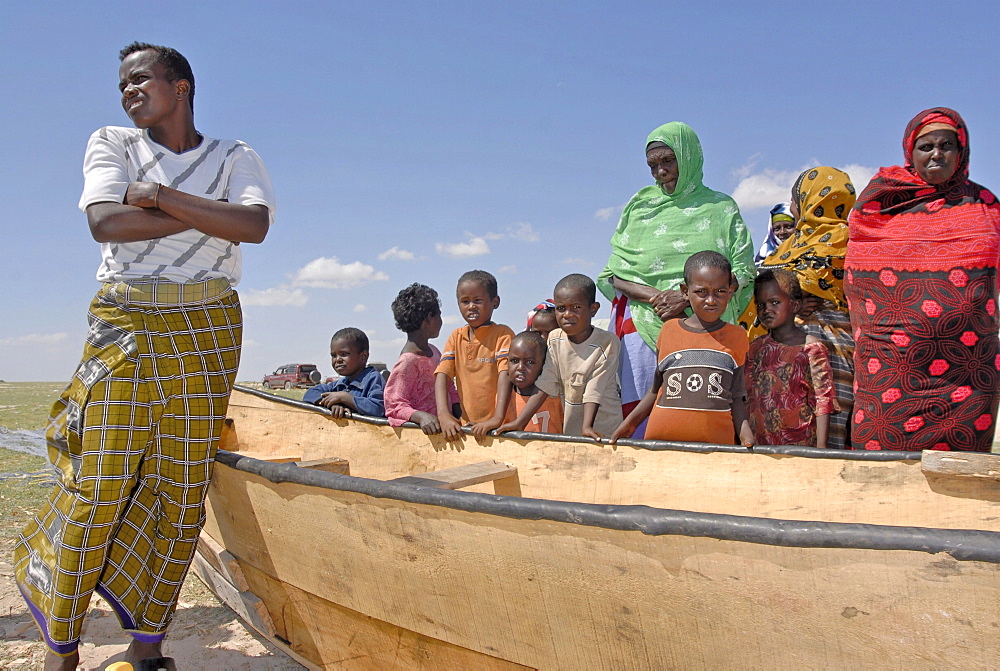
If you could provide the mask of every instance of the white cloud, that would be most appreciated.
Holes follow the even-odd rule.
[[[507,234],[510,238],[526,242],[537,242],[539,238],[538,234],[534,230],[530,223],[520,222],[506,228]]]
[[[401,249],[397,246],[393,246],[393,247],[378,255],[378,260],[383,261],[390,259],[401,260],[414,260],[414,254],[409,251]]]
[[[613,218],[619,218],[625,207],[625,205],[621,205],[598,209],[594,213],[595,218],[603,221],[607,221]]]
[[[876,173],[878,169],[856,164],[848,164],[840,168],[849,175],[858,195],[860,195],[861,191],[866,187],[871,179]]]
[[[561,263],[565,265],[569,265],[588,268],[592,267],[596,264],[594,262],[588,259],[580,258],[565,258]]]
[[[490,249],[486,241],[483,237],[472,237],[468,242],[460,243],[436,243],[435,247],[438,254],[452,258],[464,258],[488,254]]]
[[[752,157],[747,165],[732,171],[741,178],[732,195],[743,212],[761,208],[770,208],[780,202],[787,202],[790,198],[791,188],[802,171],[822,164],[817,161],[811,161],[798,170],[790,171],[783,171],[767,168],[755,172],[756,157]],[[840,168],[849,174],[857,192],[861,191],[875,173],[876,169],[856,164],[850,164]]]
[[[502,273],[513,274],[517,273],[517,265],[505,265],[499,268],[498,272]]]
[[[310,262],[296,272],[293,283],[298,286],[339,289],[356,288],[374,281],[383,281],[388,279],[387,275],[371,266],[358,261],[346,264],[342,264],[337,257],[320,257]]]
[[[0,339],[0,346],[15,346],[36,345],[49,346],[58,344],[67,339],[68,334],[64,332],[49,334],[40,334],[34,333]]]
[[[257,290],[251,289],[240,292],[241,305],[249,306],[285,306],[302,307],[307,304],[308,298],[301,289],[271,288],[263,290]]]
[[[779,202],[787,202],[790,198],[790,192],[795,180],[802,171],[781,171],[767,168],[756,174],[748,174],[741,179],[732,195],[743,212],[765,207],[769,209]]]
[[[366,312],[368,308],[365,304],[359,304],[361,303],[354,305],[353,312],[357,313]]]
[[[487,232],[481,236],[482,239],[491,241],[507,239],[512,239],[524,242],[537,242],[540,238],[538,234],[530,223],[523,222],[519,222],[506,227],[503,232]]]
[[[748,158],[745,164],[737,168],[732,171],[733,176],[734,176],[741,180],[747,177],[752,173],[763,154],[763,152],[757,152]]]

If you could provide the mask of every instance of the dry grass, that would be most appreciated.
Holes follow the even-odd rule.
[[[24,383],[0,383],[0,426],[11,430],[26,429],[40,429],[44,426],[50,407],[64,387],[66,383],[52,382],[26,382]]]

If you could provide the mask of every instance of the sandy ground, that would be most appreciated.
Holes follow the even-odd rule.
[[[183,587],[177,611],[164,645],[164,654],[175,658],[179,669],[287,670],[304,668],[267,642],[248,631],[233,611],[218,601],[192,572]],[[0,669],[41,669],[46,647],[13,580],[10,561],[13,545],[12,541],[1,541],[0,546]],[[80,669],[91,670],[104,669],[109,663],[121,660],[128,643],[128,636],[122,632],[118,620],[107,603],[95,595],[82,634]]]

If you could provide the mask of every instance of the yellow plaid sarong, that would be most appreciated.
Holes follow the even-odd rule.
[[[126,630],[143,642],[162,640],[192,558],[204,517],[204,500],[240,354],[242,322],[238,296],[225,279],[214,279],[185,285],[164,280],[105,283],[90,306],[88,335],[80,367],[52,409],[47,434],[49,457],[61,476],[48,502],[22,532],[14,552],[15,578],[51,650],[65,656],[76,650],[91,596],[95,589],[110,602]]]

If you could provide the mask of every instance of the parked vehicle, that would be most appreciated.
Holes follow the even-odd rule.
[[[264,376],[262,385],[266,389],[274,389],[281,388],[288,390],[298,387],[310,387],[321,382],[322,376],[315,364],[288,364],[278,368],[271,374]]]

